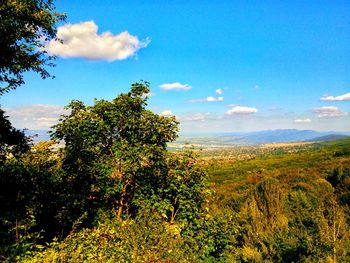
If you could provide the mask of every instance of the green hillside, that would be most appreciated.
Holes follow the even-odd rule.
[[[350,139],[346,138],[340,140],[328,142],[287,146],[279,146],[268,148],[258,147],[260,148],[250,147],[244,148],[240,150],[240,148],[223,151],[209,152],[205,152],[201,155],[207,157],[209,180],[215,185],[214,188],[219,192],[223,189],[236,182],[246,180],[251,177],[282,176],[282,174],[286,176],[298,173],[319,176],[324,179],[330,170],[348,165],[350,153]],[[216,158],[209,158],[212,156]]]

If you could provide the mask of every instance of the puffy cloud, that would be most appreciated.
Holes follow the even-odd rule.
[[[223,93],[222,89],[216,89],[215,93],[216,91],[216,94],[220,95],[224,94]]]
[[[234,107],[226,112],[226,115],[245,115],[252,114],[258,112],[258,110],[256,108],[244,106],[234,106]]]
[[[347,114],[349,113],[339,110],[337,107],[333,106],[326,106],[322,107],[313,109],[313,112],[317,114],[317,117],[322,118],[326,118],[341,117],[349,115]]]
[[[122,60],[134,55],[140,49],[147,47],[150,41],[149,37],[145,41],[140,41],[137,37],[130,34],[129,32],[125,31],[115,35],[108,31],[98,35],[98,27],[93,20],[76,24],[67,24],[57,28],[57,37],[62,41],[52,40],[47,44],[45,49],[49,54],[67,58],[77,57],[94,60],[105,60],[109,61]]]
[[[320,100],[329,101],[345,101],[350,100],[350,93],[347,93],[342,95],[336,96],[324,96],[320,98]]]
[[[174,82],[176,83],[166,83],[158,86],[161,88],[165,90],[188,90],[192,88],[190,85],[186,84],[182,84],[178,82]]]
[[[311,121],[311,119],[307,118],[303,119],[294,119],[294,123],[310,123]]]
[[[159,114],[162,116],[167,116],[165,117],[170,116],[174,116],[173,112],[170,110],[165,110]]]
[[[6,109],[6,114],[10,119],[14,126],[15,127],[21,129],[26,128],[32,130],[48,129],[53,125],[57,124],[60,115],[65,114],[69,111],[60,106],[43,104],[38,104],[36,105],[22,106]]]

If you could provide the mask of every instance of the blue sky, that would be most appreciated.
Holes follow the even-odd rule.
[[[161,1],[56,1],[58,11],[67,13],[67,24],[58,31],[66,38],[65,47],[59,47],[54,43],[48,49],[58,56],[56,68],[48,69],[57,77],[52,80],[44,80],[32,73],[25,74],[26,85],[1,97],[1,106],[7,110],[9,117],[18,128],[46,129],[56,121],[59,114],[63,113],[62,107],[75,98],[92,105],[94,98],[112,99],[119,93],[128,91],[131,83],[144,79],[151,83],[151,94],[148,107],[157,113],[175,115],[180,119],[182,132],[203,132],[248,131],[285,128],[350,131],[350,1],[219,1]],[[78,35],[86,29],[99,27],[96,35]],[[118,42],[118,47],[112,48],[113,41]],[[79,41],[68,43],[73,38]],[[119,35],[127,30],[128,34]],[[108,31],[110,35],[101,35]]]

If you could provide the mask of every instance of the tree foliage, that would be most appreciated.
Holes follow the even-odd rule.
[[[158,115],[146,109],[147,95],[149,91],[148,83],[143,82],[132,84],[130,92],[119,95],[112,101],[96,100],[93,106],[85,106],[81,101],[72,101],[67,108],[69,113],[61,117],[60,121],[54,128],[52,138],[62,143],[64,147],[58,150],[53,142],[38,143],[30,151],[15,158],[5,158],[3,168],[0,175],[3,180],[2,187],[7,190],[2,197],[4,206],[1,214],[2,226],[2,239],[4,243],[0,249],[0,253],[20,256],[27,249],[35,251],[37,245],[50,240],[56,236],[63,238],[72,231],[95,225],[105,217],[118,221],[139,217],[146,212],[162,222],[173,225],[179,232],[200,216],[205,198],[206,177],[192,153],[176,154],[167,152],[167,143],[175,139],[177,135],[177,122],[174,117],[166,117]]]
[[[44,43],[56,37],[56,24],[65,19],[65,15],[55,12],[55,8],[53,0],[1,0],[0,3],[0,61],[0,95],[10,90],[18,87],[24,83],[23,73],[31,70],[38,73],[42,78],[46,78],[50,76],[49,72],[45,68],[45,66],[53,66],[51,62],[54,57],[47,56],[47,52],[43,50]]]
[[[177,123],[174,117],[169,118],[157,115],[145,109],[147,97],[144,95],[149,92],[148,83],[134,83],[130,92],[120,95],[111,102],[103,100],[95,101],[95,106],[85,106],[81,101],[73,101],[68,107],[70,114],[62,118],[60,123],[54,127],[55,131],[53,135],[54,139],[65,141],[64,158],[62,166],[67,175],[67,179],[72,187],[71,191],[76,196],[71,198],[76,199],[79,207],[83,207],[82,202],[89,207],[98,200],[104,200],[104,204],[116,209],[118,218],[123,214],[132,214],[135,209],[134,197],[142,195],[141,192],[150,191],[147,187],[153,184],[156,185],[166,170],[165,162],[166,156],[166,143],[175,139],[177,130]]]
[[[29,138],[26,137],[23,131],[14,128],[2,109],[0,109],[0,164],[7,156],[12,155],[16,156],[24,152],[29,150]]]

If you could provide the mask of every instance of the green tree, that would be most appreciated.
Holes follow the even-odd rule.
[[[18,187],[17,174],[22,169],[18,166],[12,164],[17,163],[17,159],[30,149],[30,140],[25,136],[24,132],[13,127],[11,123],[5,115],[4,111],[0,110],[0,239],[5,241],[4,235],[7,235],[9,218],[16,217],[18,209],[16,207],[16,200],[18,200]],[[0,240],[0,248],[2,242]]]
[[[60,160],[59,155],[51,150],[54,142],[41,142],[32,146],[31,150],[13,157],[7,157],[0,167],[0,251],[0,255],[13,257],[23,254],[27,254],[40,243],[51,240],[52,237],[57,235],[63,231],[67,224],[61,220],[61,211],[65,204],[61,198],[62,188],[65,186],[61,183],[59,174],[60,170]]]
[[[5,112],[0,108],[0,163],[4,161],[7,156],[11,155],[16,156],[28,150],[29,150],[29,139],[25,136],[24,132],[13,127],[7,116],[5,116]]]
[[[4,112],[0,108],[0,256],[2,255],[4,246],[6,249],[10,248],[13,243],[20,240],[20,226],[23,216],[26,212],[24,210],[20,200],[22,196],[20,193],[22,186],[20,176],[23,170],[18,160],[30,150],[30,139],[25,136],[24,132],[13,127]]]
[[[55,57],[47,56],[47,52],[43,50],[44,42],[56,38],[56,24],[65,19],[65,15],[55,12],[55,7],[52,0],[1,0],[0,3],[0,87],[0,95],[12,89],[16,88],[24,83],[23,73],[27,71],[33,71],[39,73],[43,79],[50,76],[49,72],[44,67],[54,65],[50,62]]]
[[[158,181],[158,185],[149,184],[153,191],[153,195],[149,195],[139,198],[142,202],[149,201],[151,206],[156,207],[158,212],[160,212],[164,218],[172,224],[177,221],[184,223],[190,222],[198,218],[201,211],[201,207],[206,198],[206,194],[202,191],[206,188],[206,177],[202,167],[198,163],[196,156],[191,150],[187,152],[170,154],[165,163],[166,167],[164,174]]]
[[[177,135],[177,122],[174,117],[163,117],[145,109],[147,98],[145,94],[149,93],[148,83],[136,83],[131,86],[131,91],[120,95],[112,101],[98,100],[94,106],[85,106],[81,101],[73,101],[68,107],[70,114],[62,117],[61,121],[54,128],[53,138],[65,141],[63,166],[66,176],[69,199],[73,201],[75,208],[70,210],[76,211],[81,214],[84,210],[92,212],[101,207],[115,208],[117,216],[133,214],[137,208],[138,202],[134,202],[135,196],[143,196],[145,192],[152,191],[147,186],[152,185],[157,186],[166,170],[166,143],[175,139]]]
[[[42,244],[56,236],[65,237],[73,230],[83,227],[91,227],[107,218],[123,226],[123,222],[147,222],[143,215],[150,215],[159,227],[167,232],[160,237],[157,231],[143,227],[130,244],[137,255],[139,246],[150,246],[151,259],[153,246],[149,241],[150,234],[157,244],[159,238],[166,240],[171,237],[175,244],[160,249],[166,258],[172,249],[181,249],[176,245],[186,241],[189,245],[198,242],[192,229],[203,229],[202,236],[209,236],[211,224],[216,228],[210,247],[202,249],[203,243],[196,248],[205,257],[222,257],[231,243],[220,230],[221,224],[215,224],[216,219],[207,224],[201,218],[203,214],[202,206],[206,200],[205,190],[206,184],[206,175],[192,152],[168,153],[166,144],[177,137],[178,123],[175,118],[161,116],[146,109],[149,86],[147,82],[133,83],[130,92],[121,94],[111,101],[96,100],[93,106],[87,106],[79,101],[72,101],[67,108],[69,113],[62,116],[52,133],[52,138],[65,143],[63,149],[57,149],[52,142],[44,142],[31,147],[31,151],[17,153],[11,143],[4,147],[3,164],[0,168],[1,183],[0,246],[0,257],[12,261],[43,248]],[[2,121],[7,128],[15,134],[23,136],[23,133],[13,128],[7,119],[3,116]],[[182,232],[185,237],[181,242]],[[224,221],[222,225],[228,226]]]

